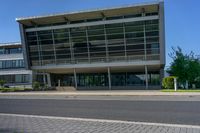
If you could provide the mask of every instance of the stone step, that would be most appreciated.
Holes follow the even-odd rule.
[[[76,91],[76,88],[72,86],[62,86],[60,87],[56,87],[56,90],[59,91]]]

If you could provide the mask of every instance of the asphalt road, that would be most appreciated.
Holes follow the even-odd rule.
[[[83,118],[107,119],[116,120],[122,120],[133,121],[161,123],[180,124],[196,125],[200,125],[200,101],[138,101],[104,100],[70,100],[40,99],[0,99],[0,113],[22,114],[31,115],[56,116],[66,117]]]

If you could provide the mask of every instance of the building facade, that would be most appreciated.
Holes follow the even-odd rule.
[[[147,3],[139,4],[123,7],[68,13],[45,16],[38,16],[26,18],[17,18],[20,28],[22,44],[23,44],[26,68],[34,71],[34,80],[40,81],[51,86],[69,86],[74,87],[79,90],[84,89],[156,89],[160,88],[162,79],[164,75],[165,57],[165,42],[164,19],[164,2],[155,2],[153,3]]]
[[[23,56],[22,51],[22,47],[21,43],[1,43],[0,46],[0,80],[4,80],[6,82],[5,85],[10,87],[14,87],[19,86],[31,87],[32,83],[32,73],[30,70],[26,70],[25,68]]]

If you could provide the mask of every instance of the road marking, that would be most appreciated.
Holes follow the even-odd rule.
[[[32,115],[15,114],[0,113],[0,116],[8,116],[21,117],[38,118],[51,119],[68,120],[80,121],[91,122],[98,122],[115,123],[132,124],[139,125],[156,126],[170,127],[187,128],[191,128],[200,129],[200,126],[193,125],[189,125],[175,124],[159,123],[143,122],[126,121],[119,120],[115,120],[99,119],[94,119],[84,118],[80,118],[64,117],[48,116]]]

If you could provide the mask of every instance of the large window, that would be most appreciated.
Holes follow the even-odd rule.
[[[0,48],[0,54],[13,54],[22,53],[22,48],[20,47],[16,48]]]
[[[0,63],[0,69],[6,69],[19,68],[24,68],[24,60],[1,60]]]
[[[158,60],[160,52],[159,39],[159,29],[158,20],[149,20],[147,21],[142,21],[119,23],[107,24],[103,25],[87,26],[79,27],[48,30],[33,32],[27,32],[27,39],[29,46],[30,59],[33,66],[41,65],[58,64],[84,63],[99,62],[104,62],[111,61],[109,62],[124,60],[135,60],[154,59]],[[145,58],[145,53],[147,54],[147,58]],[[115,18],[110,19],[116,19]]]
[[[146,81],[145,82],[145,78],[146,80],[144,72],[139,72],[135,73],[131,72],[126,72],[128,73],[111,73],[111,80],[112,86],[144,86]],[[149,85],[160,85],[160,77],[159,72],[148,72],[148,81]]]
[[[99,86],[108,86],[108,81],[107,74],[105,73],[93,73],[89,74],[77,74],[77,85],[82,87],[86,87]]]
[[[7,84],[8,83],[29,83],[30,77],[30,75],[24,74],[19,74],[15,75],[0,75],[0,80],[5,80]]]

